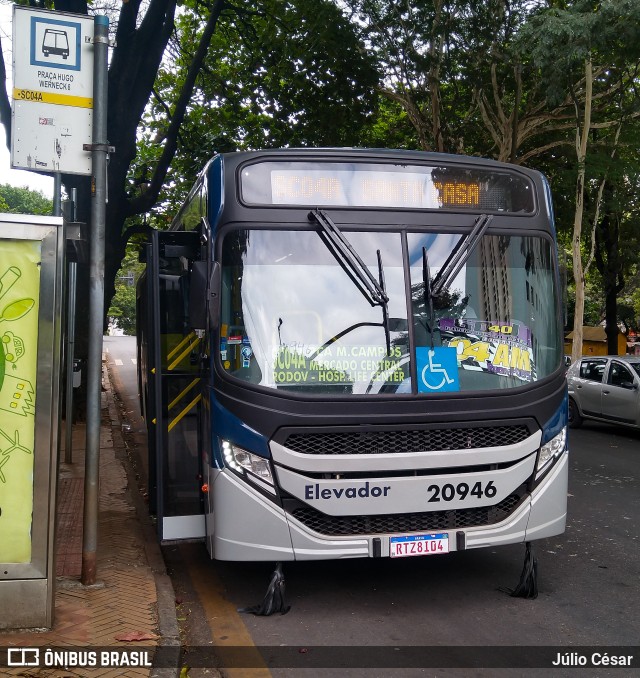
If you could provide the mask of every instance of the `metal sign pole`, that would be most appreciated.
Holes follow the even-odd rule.
[[[68,290],[66,356],[67,360],[66,369],[65,446],[65,463],[72,464],[72,439],[73,417],[73,403],[74,357],[75,335],[76,291],[77,262],[69,262],[68,267]]]
[[[69,261],[67,267],[67,313],[66,326],[67,332],[65,344],[66,348],[66,381],[65,404],[65,463],[72,464],[72,437],[74,402],[74,374],[76,370],[75,359],[75,329],[77,274],[77,261]],[[72,222],[76,222],[77,188],[72,188],[68,218]]]
[[[61,198],[62,180],[62,176],[60,172],[55,172],[53,175],[54,180],[52,212],[53,216],[62,216],[62,203]],[[61,408],[58,408],[58,431],[61,431],[62,421],[62,412]],[[58,397],[60,402],[62,401],[63,392],[62,391],[63,385],[61,380]],[[59,459],[60,453],[60,447],[61,441],[58,435],[57,442],[57,454]],[[66,322],[62,324],[68,324],[69,315],[68,317],[69,309],[67,308],[63,313],[66,317]],[[63,238],[66,239],[64,224],[63,221]]]
[[[96,582],[99,487],[99,467],[100,445],[102,354],[104,299],[106,188],[106,172],[108,151],[107,128],[108,20],[107,16],[94,16],[94,103],[92,157],[90,265],[88,361],[87,372],[87,412],[84,502],[84,522],[81,582],[85,585],[92,585]]]
[[[61,187],[62,189],[62,174],[59,172],[55,172],[54,175],[53,203],[53,216],[61,216],[62,214]]]

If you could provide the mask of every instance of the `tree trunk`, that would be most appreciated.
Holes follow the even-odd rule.
[[[432,137],[435,150],[441,153],[445,151],[444,137],[442,127],[441,104],[440,77],[440,68],[442,60],[443,50],[443,36],[439,33],[441,24],[442,12],[442,0],[438,0],[434,4],[435,16],[432,28],[432,38],[429,51],[431,60],[428,75],[428,79],[430,96],[432,127]]]
[[[602,277],[605,296],[605,309],[607,345],[607,351],[609,355],[618,355],[618,335],[619,334],[617,301],[618,295],[624,287],[624,279],[620,254],[619,231],[619,217],[613,210],[607,210],[600,224],[598,224],[597,231],[595,258],[596,265]],[[611,187],[607,184],[607,203],[611,204]]]
[[[607,338],[607,351],[609,355],[618,355],[618,339],[619,329],[617,323],[617,295],[614,288],[613,290],[608,289],[606,295],[605,301],[606,319],[606,326],[605,330]]]
[[[572,243],[573,272],[576,291],[575,296],[574,326],[572,348],[572,362],[576,361],[582,354],[584,310],[585,277],[586,273],[583,269],[582,261],[581,242],[582,225],[584,210],[584,203],[587,148],[591,122],[591,113],[593,76],[591,59],[587,58],[585,62],[585,93],[584,116],[581,130],[579,110],[576,131],[576,149],[578,164],[578,173],[576,185],[576,202]]]

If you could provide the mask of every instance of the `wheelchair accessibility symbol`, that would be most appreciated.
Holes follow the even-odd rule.
[[[418,383],[418,392],[436,392],[459,391],[458,369],[457,362],[457,350],[453,347],[436,347],[432,349],[425,347],[417,347],[416,352]]]

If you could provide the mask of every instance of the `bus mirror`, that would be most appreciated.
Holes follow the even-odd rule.
[[[206,318],[207,270],[207,261],[193,261],[191,267],[189,293],[189,322],[192,329],[197,330],[202,330],[206,329]]]
[[[212,268],[208,289],[209,301],[208,305],[210,325],[213,330],[217,329],[219,322],[220,307],[219,306],[219,299],[221,279],[221,268],[219,262],[214,262]]]

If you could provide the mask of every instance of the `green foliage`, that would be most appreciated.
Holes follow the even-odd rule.
[[[640,307],[624,303],[619,303],[617,312],[620,320],[623,324],[626,330],[632,330],[636,332],[640,329]],[[639,295],[638,301],[640,301],[640,297]]]
[[[357,37],[355,29],[331,0],[267,0],[258,5],[241,2],[223,12],[208,53],[205,67],[200,74],[180,136],[179,148],[170,170],[171,181],[161,197],[162,209],[173,212],[208,159],[217,152],[275,147],[361,145],[362,130],[375,106],[375,87],[378,77],[372,55],[365,50]],[[167,126],[167,111],[172,109],[199,39],[204,22],[199,13],[203,6],[190,0],[185,5],[188,9],[176,18],[177,39],[172,46],[172,57],[158,75],[154,90],[158,97],[148,109],[133,176],[142,182],[154,166]]]
[[[444,3],[439,0],[416,0],[410,3],[395,3],[382,0],[344,0],[344,4],[357,18],[363,41],[377,59],[382,95],[402,108],[405,114],[404,122],[413,126],[414,143],[401,146],[448,152],[490,156],[495,153],[495,130],[488,130],[479,106],[484,91],[490,92],[489,99],[494,102],[492,90],[495,81],[503,110],[497,112],[491,123],[502,124],[501,116],[508,117],[515,104],[515,68],[521,61],[514,44],[514,35],[537,3],[525,0],[473,2],[454,0]]]
[[[19,188],[6,184],[0,184],[0,212],[7,213],[42,215],[50,215],[52,212],[53,204],[51,199],[45,197],[43,193],[39,191],[34,191],[26,187]]]
[[[383,98],[378,103],[376,114],[372,116],[361,132],[361,146],[371,148],[392,148],[412,150],[418,150],[418,144],[414,130],[405,111],[396,103]]]
[[[108,315],[111,324],[114,324],[127,335],[135,335],[136,331],[136,294],[135,287],[123,284],[116,278],[116,292],[112,300]]]
[[[608,77],[619,75],[605,69],[638,58],[640,30],[640,4],[635,0],[577,0],[569,3],[553,2],[533,17],[523,28],[519,37],[520,49],[527,54],[531,64],[540,70],[550,105],[557,105],[570,94],[574,99],[578,94],[578,86],[583,73],[585,60],[590,59],[596,68],[602,67],[599,86],[606,85]]]
[[[260,3],[239,0],[225,4],[179,135],[178,149],[151,219],[153,227],[165,228],[207,160],[216,152],[288,146],[353,146],[438,149],[508,159],[515,138],[515,161],[536,166],[549,177],[561,250],[570,254],[578,168],[574,134],[584,114],[584,61],[589,57],[595,70],[593,124],[587,159],[582,250],[584,262],[590,258],[598,190],[605,180],[608,195],[598,219],[615,220],[620,247],[619,259],[607,266],[609,273],[627,281],[621,297],[640,314],[638,259],[640,235],[640,128],[636,93],[640,60],[640,1],[630,0],[486,0],[482,2],[427,0],[397,3],[380,0],[267,0]],[[212,4],[185,0],[176,18],[176,26],[137,135],[137,153],[124,186],[110,187],[110,207],[116,215],[133,214],[115,201],[143,195],[157,165],[180,92]],[[606,278],[592,265],[586,281],[586,323],[595,324],[604,316]],[[109,314],[124,324],[134,317],[131,289],[117,279],[117,294]],[[0,185],[0,210],[50,214],[50,204],[39,209],[24,199],[17,208]],[[129,74],[151,72],[131,54],[117,62],[126,65],[113,84],[128,82]],[[126,90],[110,115],[110,132],[126,116],[133,90]],[[117,161],[134,153],[120,138],[109,172],[113,178]],[[133,31],[132,2],[121,5]],[[129,42],[121,40],[113,55],[125,51]],[[125,121],[133,139],[136,121]],[[136,41],[136,58],[146,50]],[[618,124],[623,124],[614,154]],[[119,239],[122,222],[112,229]],[[608,264],[608,251],[601,252],[601,259]]]
[[[132,244],[127,248],[127,252],[115,282],[116,291],[107,314],[110,324],[115,325],[127,335],[135,335],[136,331],[136,284],[141,274],[144,270],[144,265],[138,261],[138,249],[136,245]]]
[[[593,274],[586,286],[585,293],[584,313],[583,324],[586,326],[595,326],[601,323],[604,318],[604,303],[603,292],[599,276],[597,274]],[[570,289],[567,296],[567,317],[565,325],[565,331],[569,332],[573,329],[574,321],[575,297],[575,289]]]

